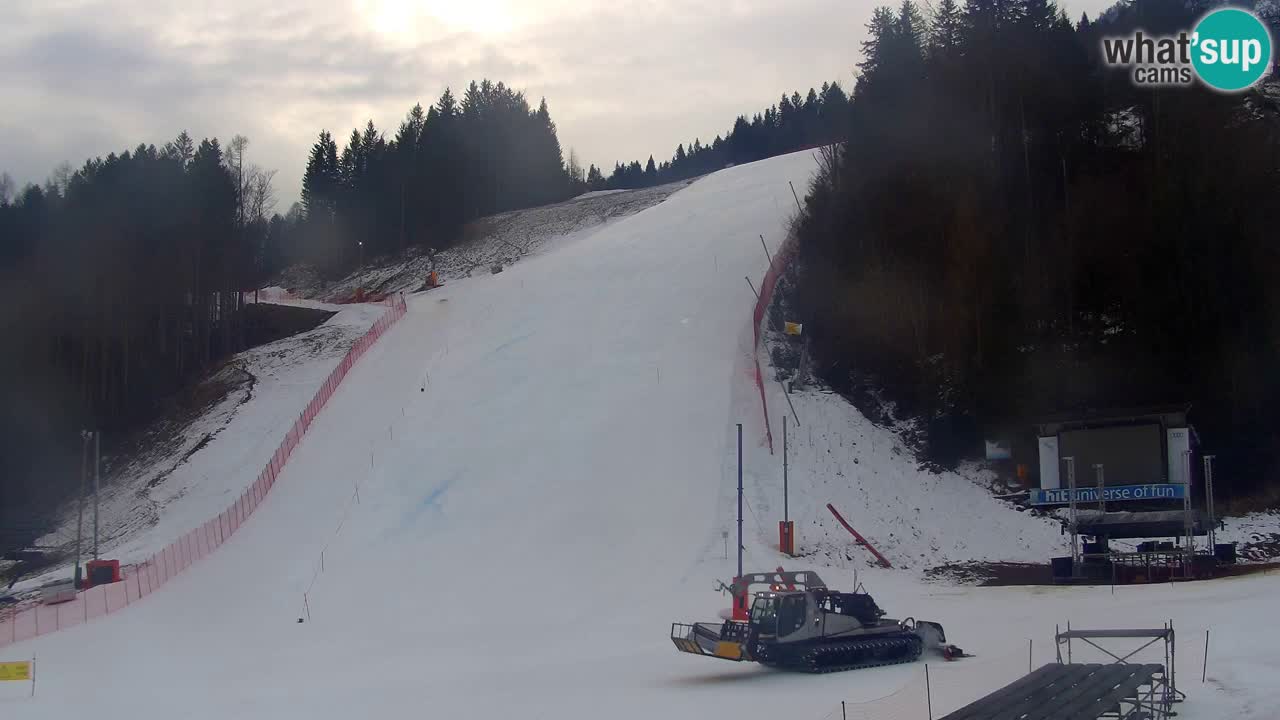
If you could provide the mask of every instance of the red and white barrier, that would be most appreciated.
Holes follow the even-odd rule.
[[[774,256],[761,284],[753,315],[753,331],[754,335],[753,358],[755,365],[755,379],[760,395],[764,417],[767,442],[771,453],[773,452],[773,444],[762,371],[759,360],[759,354],[761,338],[761,326],[778,280],[796,251],[794,236],[789,236]]]
[[[122,609],[156,591],[166,582],[227,541],[263,501],[313,421],[324,407],[355,363],[393,324],[407,313],[407,305],[402,295],[387,300],[390,309],[362,336],[355,342],[300,415],[256,480],[221,514],[179,538],[146,560],[125,569],[121,582],[97,586],[78,593],[74,600],[57,605],[41,605],[28,608],[0,621],[0,648],[76,625]]]

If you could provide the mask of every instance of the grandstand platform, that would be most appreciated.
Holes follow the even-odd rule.
[[[1052,663],[1043,666],[1013,683],[945,716],[942,720],[1163,720],[1172,716],[1173,692],[1166,678],[1164,666],[1159,664],[1066,664]]]

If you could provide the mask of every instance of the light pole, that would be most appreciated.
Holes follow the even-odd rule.
[[[1216,515],[1214,502],[1213,467],[1213,462],[1216,457],[1215,455],[1205,455],[1203,459],[1204,471],[1204,479],[1203,483],[1206,509],[1209,523],[1208,534],[1208,540],[1211,552],[1216,552]],[[1190,483],[1190,475],[1188,470],[1188,486]],[[1186,494],[1190,497],[1189,487]]]
[[[1075,461],[1074,455],[1060,458],[1066,464],[1068,485],[1069,521],[1071,533],[1072,555],[1072,577],[1077,577],[1081,559],[1078,546],[1078,523],[1076,490]]]
[[[81,568],[82,532],[84,505],[84,494],[87,472],[88,444],[90,433],[86,430],[81,430],[82,442],[82,467],[78,503],[78,509],[76,543],[76,558],[74,574],[75,587],[79,588],[81,580]]]
[[[363,266],[363,241],[358,241],[358,249],[359,257],[358,266],[361,267]]]
[[[94,496],[93,519],[94,540],[93,545],[93,556],[95,560],[99,559],[99,497],[100,475],[100,431],[95,431],[92,433],[94,440]]]
[[[1106,507],[1105,492],[1104,469],[1104,464],[1097,463],[1092,465],[1097,479],[1097,502],[1100,513],[1105,513]]]

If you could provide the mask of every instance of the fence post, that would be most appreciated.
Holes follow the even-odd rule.
[[[931,690],[928,665],[927,662],[924,667],[926,683],[926,693],[928,713],[928,720],[932,720]]]
[[[1209,629],[1206,629],[1206,636],[1204,658],[1202,666],[1202,683],[1206,682],[1207,672],[1207,659],[1209,647]]]

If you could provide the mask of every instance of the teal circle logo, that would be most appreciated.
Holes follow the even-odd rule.
[[[1269,71],[1272,61],[1272,41],[1265,25],[1252,13],[1236,8],[1222,8],[1209,13],[1203,17],[1194,29],[1192,63],[1200,78],[1212,88],[1229,92],[1249,88]]]

